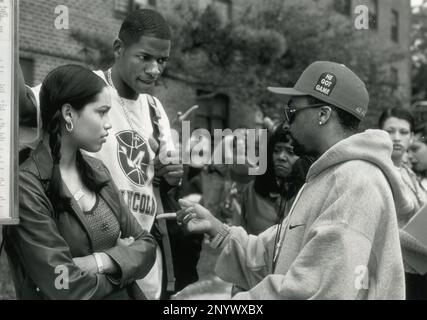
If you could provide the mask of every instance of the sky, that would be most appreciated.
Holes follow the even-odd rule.
[[[412,6],[416,6],[422,3],[422,0],[411,0],[411,4]]]

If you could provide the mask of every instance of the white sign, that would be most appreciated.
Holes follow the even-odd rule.
[[[18,207],[16,204],[17,196],[17,186],[16,188],[17,176],[16,152],[13,141],[17,141],[17,117],[18,112],[14,81],[14,67],[16,60],[16,19],[17,1],[11,0],[0,0],[0,224],[16,224],[18,215],[17,211]]]

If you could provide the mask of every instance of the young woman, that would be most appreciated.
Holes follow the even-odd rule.
[[[392,159],[397,169],[400,171],[403,183],[402,187],[404,188],[408,198],[412,200],[414,207],[411,215],[403,215],[397,211],[399,225],[401,228],[405,226],[416,212],[425,204],[427,199],[425,190],[419,182],[415,174],[403,160],[413,140],[414,120],[409,110],[401,108],[393,108],[385,111],[381,116],[379,120],[379,127],[389,133],[393,143]],[[406,262],[405,255],[415,252],[420,255],[427,257],[425,248],[402,229],[400,229],[400,237],[405,268],[406,298],[410,300],[427,299],[427,276],[421,275]]]
[[[414,134],[414,138],[413,142],[409,148],[408,157],[412,165],[414,171],[418,176],[420,182],[424,189],[427,190],[427,139],[426,141],[427,135],[427,125],[423,125],[415,129]]]
[[[21,299],[132,299],[144,298],[134,281],[145,276],[154,264],[156,245],[151,236],[141,228],[125,204],[108,171],[102,162],[83,154],[79,151],[98,152],[105,141],[111,127],[108,116],[111,103],[109,90],[104,81],[91,71],[81,66],[67,65],[55,69],[44,80],[40,93],[40,101],[44,138],[28,159],[21,165],[19,185],[20,191],[20,224],[7,230],[6,248],[11,264],[17,296]]]
[[[395,166],[400,172],[408,195],[412,200],[415,206],[415,211],[417,211],[422,205],[426,203],[427,199],[426,193],[424,189],[420,184],[415,174],[405,160],[409,148],[413,139],[414,121],[412,114],[407,109],[396,107],[383,112],[379,119],[379,128],[388,132],[393,143],[392,160]],[[411,217],[407,216],[403,217],[399,216],[399,222],[401,226],[405,225]]]

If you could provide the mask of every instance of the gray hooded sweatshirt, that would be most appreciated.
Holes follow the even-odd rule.
[[[402,181],[391,160],[392,144],[387,132],[376,130],[369,130],[341,141],[328,150],[310,169],[305,184],[296,199],[290,213],[281,228],[274,226],[258,236],[249,236],[242,228],[232,227],[223,244],[223,249],[216,266],[217,275],[224,280],[247,290],[236,295],[236,299],[405,299],[404,270],[400,245],[396,211],[405,212],[413,210],[413,204],[407,200],[402,192]]]

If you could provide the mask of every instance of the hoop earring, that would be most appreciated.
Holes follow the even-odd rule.
[[[72,121],[68,122],[66,124],[66,130],[70,133],[72,133],[73,129],[74,131],[74,126]]]

